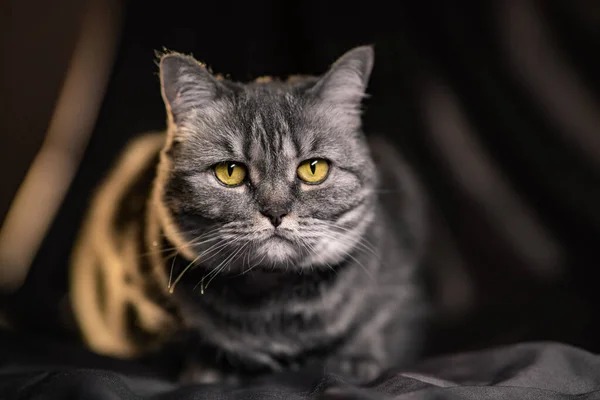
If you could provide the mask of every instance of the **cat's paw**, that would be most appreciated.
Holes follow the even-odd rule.
[[[374,380],[380,376],[384,369],[381,363],[377,360],[371,357],[365,356],[357,356],[339,355],[328,360],[325,366],[325,373],[330,374],[337,375],[356,384],[365,384]]]
[[[197,364],[189,364],[182,371],[179,376],[178,383],[184,386],[203,384],[225,383],[234,384],[238,382],[236,376],[228,374],[224,374],[218,370]]]
[[[184,369],[179,376],[178,383],[185,386],[199,384],[209,384],[216,383],[222,381],[223,377],[218,371],[211,369],[205,368],[201,366],[191,364]]]

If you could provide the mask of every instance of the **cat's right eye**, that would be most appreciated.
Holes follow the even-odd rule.
[[[246,177],[247,172],[245,166],[239,163],[234,162],[230,161],[225,161],[227,162],[222,162],[214,166],[214,170],[215,176],[219,182],[227,186],[232,187],[238,186],[242,184]]]

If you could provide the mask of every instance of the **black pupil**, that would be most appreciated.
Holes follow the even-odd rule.
[[[228,163],[227,169],[228,173],[229,176],[231,177],[233,173],[235,166],[235,164],[233,163]]]
[[[310,163],[310,169],[311,169],[313,176],[315,173],[316,169],[316,165],[318,162],[318,160],[315,160]]]

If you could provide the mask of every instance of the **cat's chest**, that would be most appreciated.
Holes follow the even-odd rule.
[[[283,288],[287,287],[291,290],[293,286],[293,282],[288,278],[281,274],[257,271],[256,272],[239,276],[234,279],[224,280],[223,284],[227,286],[227,293],[236,295],[241,304],[248,302],[259,301],[260,298],[264,298],[276,292],[280,292]]]
[[[215,288],[210,285],[204,288],[204,294],[199,294],[197,289],[194,295],[183,300],[183,316],[189,328],[196,332],[198,339],[208,345],[213,346],[236,357],[271,360],[275,364],[292,364],[308,357],[312,359],[316,355],[334,347],[348,331],[355,312],[357,308],[348,292],[314,283],[296,286],[284,277],[277,274],[257,274],[243,279],[231,280],[227,285],[227,291],[215,292]],[[265,291],[272,291],[278,294],[273,296],[260,296]],[[332,325],[337,329],[333,332]],[[226,281],[220,281],[221,286]]]
[[[271,370],[287,369],[295,365],[302,365],[311,360],[322,358],[322,354],[328,353],[335,347],[336,337],[328,333],[326,321],[321,314],[289,310],[272,310],[251,308],[245,311],[238,307],[230,307],[224,310],[215,310],[205,305],[201,310],[197,309],[192,313],[186,311],[185,316],[196,335],[195,339],[201,344],[199,357],[210,363],[215,363],[215,368],[224,369],[246,370],[250,373]]]
[[[175,292],[186,330],[191,331],[203,346],[211,351],[203,350],[204,354],[221,354],[218,359],[243,360],[241,364],[249,364],[257,368],[278,369],[322,359],[333,352],[359,328],[361,317],[368,308],[371,289],[364,270],[352,264],[344,264],[335,269],[289,274],[284,271],[256,270],[244,275],[221,276],[198,286],[198,279],[202,280],[202,274],[187,281],[182,281]],[[367,260],[362,260],[365,267],[370,265]]]
[[[250,272],[227,275],[222,274],[215,277],[206,276],[201,273],[196,275],[189,274],[190,280],[181,282],[179,301],[183,308],[193,313],[195,309],[210,314],[216,318],[221,314],[239,314],[240,319],[252,315],[255,320],[259,314],[288,314],[285,309],[296,309],[295,305],[303,303],[315,303],[327,292],[332,290],[337,271],[316,271],[310,274],[289,273],[285,271],[262,268],[258,268]]]
[[[322,307],[323,288],[316,283],[310,286],[298,286],[276,274],[259,274],[230,280],[229,282],[222,281],[218,282],[219,287],[205,286],[200,289],[196,288],[193,293],[180,300],[184,318],[189,325],[205,336],[230,337],[236,339],[253,337],[260,338],[255,341],[260,342],[263,337],[274,341],[277,337],[282,340],[295,339],[307,332],[323,330],[330,316],[331,310]]]

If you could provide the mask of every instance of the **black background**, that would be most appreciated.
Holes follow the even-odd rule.
[[[116,63],[93,135],[81,166],[68,195],[34,263],[27,283],[15,301],[30,318],[30,327],[52,334],[62,333],[54,323],[57,306],[66,287],[65,267],[79,224],[93,190],[129,138],[147,131],[165,128],[165,114],[159,90],[155,50],[169,49],[192,54],[218,72],[239,80],[248,80],[264,75],[283,76],[299,73],[321,74],[339,56],[356,45],[375,44],[376,58],[365,119],[366,131],[386,133],[414,165],[435,207],[439,210],[480,288],[472,311],[458,319],[440,325],[433,335],[432,352],[444,352],[531,339],[551,339],[577,344],[595,351],[600,348],[598,292],[595,276],[599,265],[598,246],[600,239],[600,174],[595,163],[581,156],[534,103],[508,67],[497,39],[497,24],[493,2],[476,2],[462,7],[452,2],[329,2],[313,1],[191,2],[173,1],[151,2],[138,0],[125,2],[126,14]],[[531,207],[566,250],[561,268],[566,273],[559,281],[543,282],[532,276],[525,261],[517,259],[494,233],[494,226],[482,216],[482,205],[476,205],[456,182],[443,159],[434,149],[418,102],[423,83],[432,77],[443,80],[456,92],[481,143],[522,200]],[[598,101],[600,90],[600,28],[582,17],[584,2],[547,2],[537,2],[543,21],[551,28],[552,38],[577,76]]]

